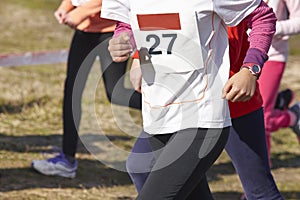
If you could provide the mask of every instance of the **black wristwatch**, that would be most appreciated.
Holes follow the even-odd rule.
[[[261,67],[259,65],[255,64],[244,64],[241,68],[241,69],[243,68],[247,68],[253,75],[257,77],[257,79],[258,79],[261,73]]]

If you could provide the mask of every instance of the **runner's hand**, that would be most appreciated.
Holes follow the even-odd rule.
[[[66,13],[66,11],[62,9],[59,9],[55,11],[54,14],[55,17],[60,24],[62,24],[64,20]]]
[[[241,69],[241,70],[230,78],[225,85],[223,89],[223,93],[222,98],[225,98],[230,101],[235,102],[241,102],[249,101],[252,97],[254,94],[256,87],[256,82],[257,78],[253,75],[251,73],[248,69]]]
[[[109,45],[108,49],[114,62],[123,62],[127,60],[131,54],[133,50],[132,46],[130,43],[130,37],[128,33],[126,32],[124,32],[119,35],[115,37],[114,37],[109,41]]]

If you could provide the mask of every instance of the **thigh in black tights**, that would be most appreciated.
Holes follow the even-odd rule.
[[[166,200],[170,199],[175,200],[196,199],[196,197],[189,197],[194,189],[201,183],[204,194],[197,198],[212,200],[205,176],[206,172],[220,155],[226,143],[229,133],[229,127],[222,129],[185,129],[172,134],[157,135],[150,137],[150,142],[153,149],[156,161],[144,185],[137,198],[139,200]]]

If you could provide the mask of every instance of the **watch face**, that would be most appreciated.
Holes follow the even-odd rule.
[[[255,65],[254,66],[253,64],[252,69],[255,74],[260,73],[261,68],[259,66]]]

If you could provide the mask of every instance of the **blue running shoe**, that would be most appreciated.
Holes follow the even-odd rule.
[[[60,153],[60,154],[52,158],[44,160],[33,160],[31,164],[32,168],[39,172],[40,173],[45,175],[58,176],[69,178],[75,178],[76,174],[77,167],[77,163],[76,159],[74,163],[71,163],[66,159],[64,154],[62,153]]]

